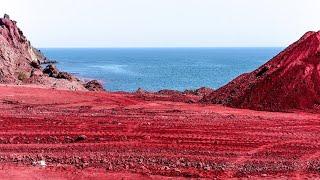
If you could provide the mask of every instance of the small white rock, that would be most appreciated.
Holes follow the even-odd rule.
[[[40,160],[42,161],[39,161],[40,166],[45,167],[46,165],[46,164],[45,160]]]

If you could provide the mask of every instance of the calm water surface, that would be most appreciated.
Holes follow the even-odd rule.
[[[205,86],[214,88],[218,88],[242,73],[251,71],[258,67],[274,56],[282,50],[282,48],[116,48],[94,49],[73,49],[51,48],[49,49],[41,49],[47,57],[58,61],[57,65],[61,70],[71,72],[82,78],[89,79],[98,79],[103,81],[106,89],[114,91],[134,91],[140,87],[147,90],[154,91],[162,89],[173,89],[178,90],[193,89]]]

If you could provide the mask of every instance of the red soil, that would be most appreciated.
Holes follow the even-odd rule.
[[[287,111],[293,109],[313,109],[320,112],[320,31],[318,32],[307,32],[301,39],[290,46],[278,55],[256,70],[250,73],[244,74],[240,76],[223,87],[219,89],[203,99],[202,101],[227,105],[232,107],[243,108],[247,108],[259,110],[278,111]]]
[[[134,179],[176,177],[226,178],[237,177],[248,177],[255,178],[259,177],[282,178],[290,177],[301,178],[319,178],[320,160],[320,142],[317,136],[320,131],[320,114],[314,114],[302,112],[288,113],[256,112],[258,111],[234,109],[216,105],[205,106],[200,104],[192,104],[157,100],[151,101],[146,101],[133,94],[129,94],[94,92],[78,92],[20,87],[10,87],[0,86],[0,173],[1,179],[13,177],[29,179],[49,177],[63,179],[80,178],[104,179],[108,177],[118,179],[124,177]],[[45,163],[47,167],[41,167],[40,161]]]

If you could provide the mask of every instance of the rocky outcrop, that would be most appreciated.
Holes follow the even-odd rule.
[[[80,81],[80,80],[74,77],[74,76],[67,72],[59,72],[57,76],[56,77],[56,78],[61,79],[65,79],[70,81],[74,81],[75,80]],[[103,86],[101,84],[98,85]]]
[[[214,92],[214,89],[206,87],[201,87],[201,88],[194,90],[187,90],[183,92],[186,94],[193,94],[199,96],[203,96],[201,97],[209,95]]]
[[[43,71],[43,73],[47,74],[49,77],[55,77],[56,79],[57,75],[58,77],[59,71],[56,67],[55,65],[51,64],[47,66],[46,67]]]
[[[204,87],[194,90],[186,90],[182,92],[183,91],[165,89],[155,92],[150,92],[140,88],[136,91],[133,94],[137,97],[147,101],[166,101],[177,102],[194,103],[198,103],[205,95],[209,94],[214,91],[213,89],[205,87]]]
[[[41,51],[34,48],[24,35],[22,31],[18,28],[15,21],[11,20],[8,15],[4,15],[4,17],[0,19],[0,83],[7,84],[26,84],[39,85],[45,87],[49,87],[61,89],[80,90],[92,90],[91,86],[89,86],[72,75],[66,72],[61,72],[53,65],[49,65],[44,69],[42,69],[41,64],[48,62],[50,62],[42,53]],[[104,88],[99,88],[98,82],[96,81],[94,91],[101,90]],[[85,87],[90,87],[88,89]]]
[[[175,90],[164,89],[159,91],[158,90],[157,94],[164,95],[179,95],[184,94],[182,92]]]
[[[31,46],[29,42],[23,34],[21,30],[16,26],[16,22],[10,20],[9,16],[5,14],[4,18],[0,18],[0,83],[14,83],[18,82],[21,76],[28,76],[32,69],[31,63],[38,60],[32,56],[32,51]]]
[[[95,80],[91,80],[93,81],[90,81],[85,84],[85,88],[91,91],[104,91],[104,89],[102,85],[99,81]]]
[[[265,64],[260,67],[256,70],[250,73],[243,74],[238,77],[226,85],[202,99],[202,102],[209,103],[222,104],[233,107],[242,108],[246,108],[258,110],[277,111],[287,111],[293,109],[316,109],[320,107],[320,32],[308,32],[298,41],[291,45],[278,55]]]

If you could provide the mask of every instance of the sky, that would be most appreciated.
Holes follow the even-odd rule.
[[[0,14],[8,13],[12,19],[18,21],[18,25],[34,46],[41,48],[50,47],[283,47],[288,45],[310,30],[316,31],[320,30],[320,0],[314,0],[0,0]]]

